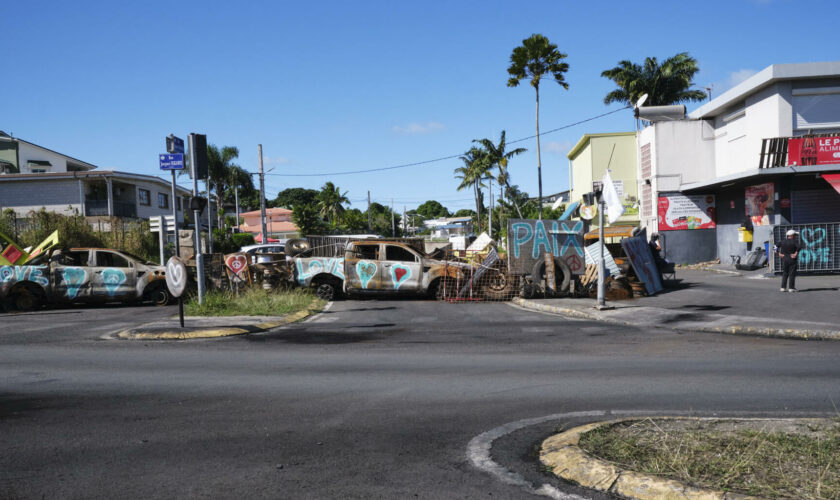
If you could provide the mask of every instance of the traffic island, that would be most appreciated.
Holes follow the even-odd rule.
[[[126,340],[182,340],[215,338],[253,333],[259,333],[289,324],[301,321],[311,315],[322,311],[324,302],[316,298],[312,300],[305,308],[296,312],[280,316],[217,316],[213,317],[195,316],[189,316],[184,319],[188,326],[181,328],[177,319],[172,319],[156,322],[117,332],[111,337]]]
[[[840,493],[840,469],[835,465],[840,458],[840,422],[834,419],[749,419],[658,417],[624,419],[586,424],[555,435],[542,442],[540,462],[559,478],[592,489],[634,499],[699,499],[740,500],[766,498],[799,498],[803,499],[836,498]]]

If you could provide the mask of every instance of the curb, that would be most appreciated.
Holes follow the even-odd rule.
[[[737,325],[717,327],[694,325],[690,327],[670,326],[659,325],[660,327],[680,331],[716,333],[757,336],[803,340],[840,340],[840,331],[834,330],[818,330],[745,326]],[[515,296],[510,302],[523,308],[543,312],[557,314],[577,319],[583,319],[601,321],[609,323],[631,326],[645,326],[645,325],[621,319],[608,318],[596,313],[590,313],[573,308],[561,307],[533,302]]]
[[[618,495],[635,500],[677,499],[742,500],[763,500],[759,497],[690,486],[678,481],[665,479],[622,469],[589,455],[578,446],[580,438],[583,434],[601,427],[628,421],[640,420],[639,417],[598,422],[576,427],[564,432],[550,437],[543,441],[540,452],[540,462],[551,469],[553,474],[564,480],[576,483],[584,487]],[[662,416],[656,418],[691,420],[721,420],[714,418],[676,417]],[[779,419],[746,419],[741,420],[781,420]]]
[[[260,333],[281,326],[300,321],[321,310],[314,306],[320,299],[314,299],[304,310],[280,317],[276,320],[263,322],[250,325],[196,328],[187,330],[178,328],[159,331],[143,331],[144,327],[139,327],[121,331],[115,334],[114,338],[125,340],[182,340],[215,338],[252,333]]]

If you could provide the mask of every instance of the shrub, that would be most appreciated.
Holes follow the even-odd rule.
[[[244,246],[253,245],[256,243],[253,234],[249,233],[234,233],[231,238],[237,250]]]

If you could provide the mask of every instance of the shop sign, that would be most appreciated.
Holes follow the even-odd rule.
[[[840,135],[825,137],[810,137],[794,138],[788,139],[788,165],[798,165],[802,166],[815,165],[840,164]]]
[[[686,195],[679,193],[663,193],[658,199],[658,231],[697,229],[712,229],[716,227],[715,218],[715,195]]]

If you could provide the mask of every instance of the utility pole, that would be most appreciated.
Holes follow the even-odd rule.
[[[488,236],[492,239],[492,218],[493,200],[492,181],[492,177],[489,181],[489,187],[488,192],[489,196],[488,203]]]
[[[599,237],[600,257],[598,265],[597,307],[599,309],[604,309],[607,307],[605,303],[605,277],[606,269],[604,251],[605,253],[604,234],[604,205],[603,198],[599,197],[598,202],[599,224]]]
[[[372,222],[371,205],[370,196],[370,192],[368,189],[367,194],[367,198],[368,210],[367,208],[368,216],[368,232],[372,234]]]
[[[396,237],[395,228],[395,221],[394,206],[393,197],[391,200],[391,205],[392,233],[392,237]]]
[[[213,254],[212,224],[212,210],[210,190],[211,190],[211,183],[210,179],[209,168],[206,180],[207,203],[208,217],[207,216],[208,224],[208,253]],[[221,207],[217,206],[217,214]]]
[[[204,256],[201,250],[200,210],[193,210],[194,234],[195,253],[196,263],[196,277],[198,289],[198,295],[199,305],[203,304],[206,291],[205,289],[204,270]],[[193,198],[198,198],[198,177],[197,173],[198,169],[197,162],[198,164],[195,141],[196,142],[195,134],[188,135],[188,143],[193,173]],[[209,201],[208,203],[208,211],[209,209]]]
[[[403,229],[403,237],[407,236],[406,214],[406,208],[404,204],[403,211],[402,223]]]
[[[240,215],[239,208],[238,188],[238,184],[236,184],[235,187],[235,206],[236,226],[234,229],[234,231],[238,228],[240,224],[239,219],[239,213]]]
[[[262,240],[263,245],[268,242],[268,238],[266,220],[265,189],[264,184],[263,156],[262,149],[262,145],[258,144],[259,165],[260,195],[261,224]]]

